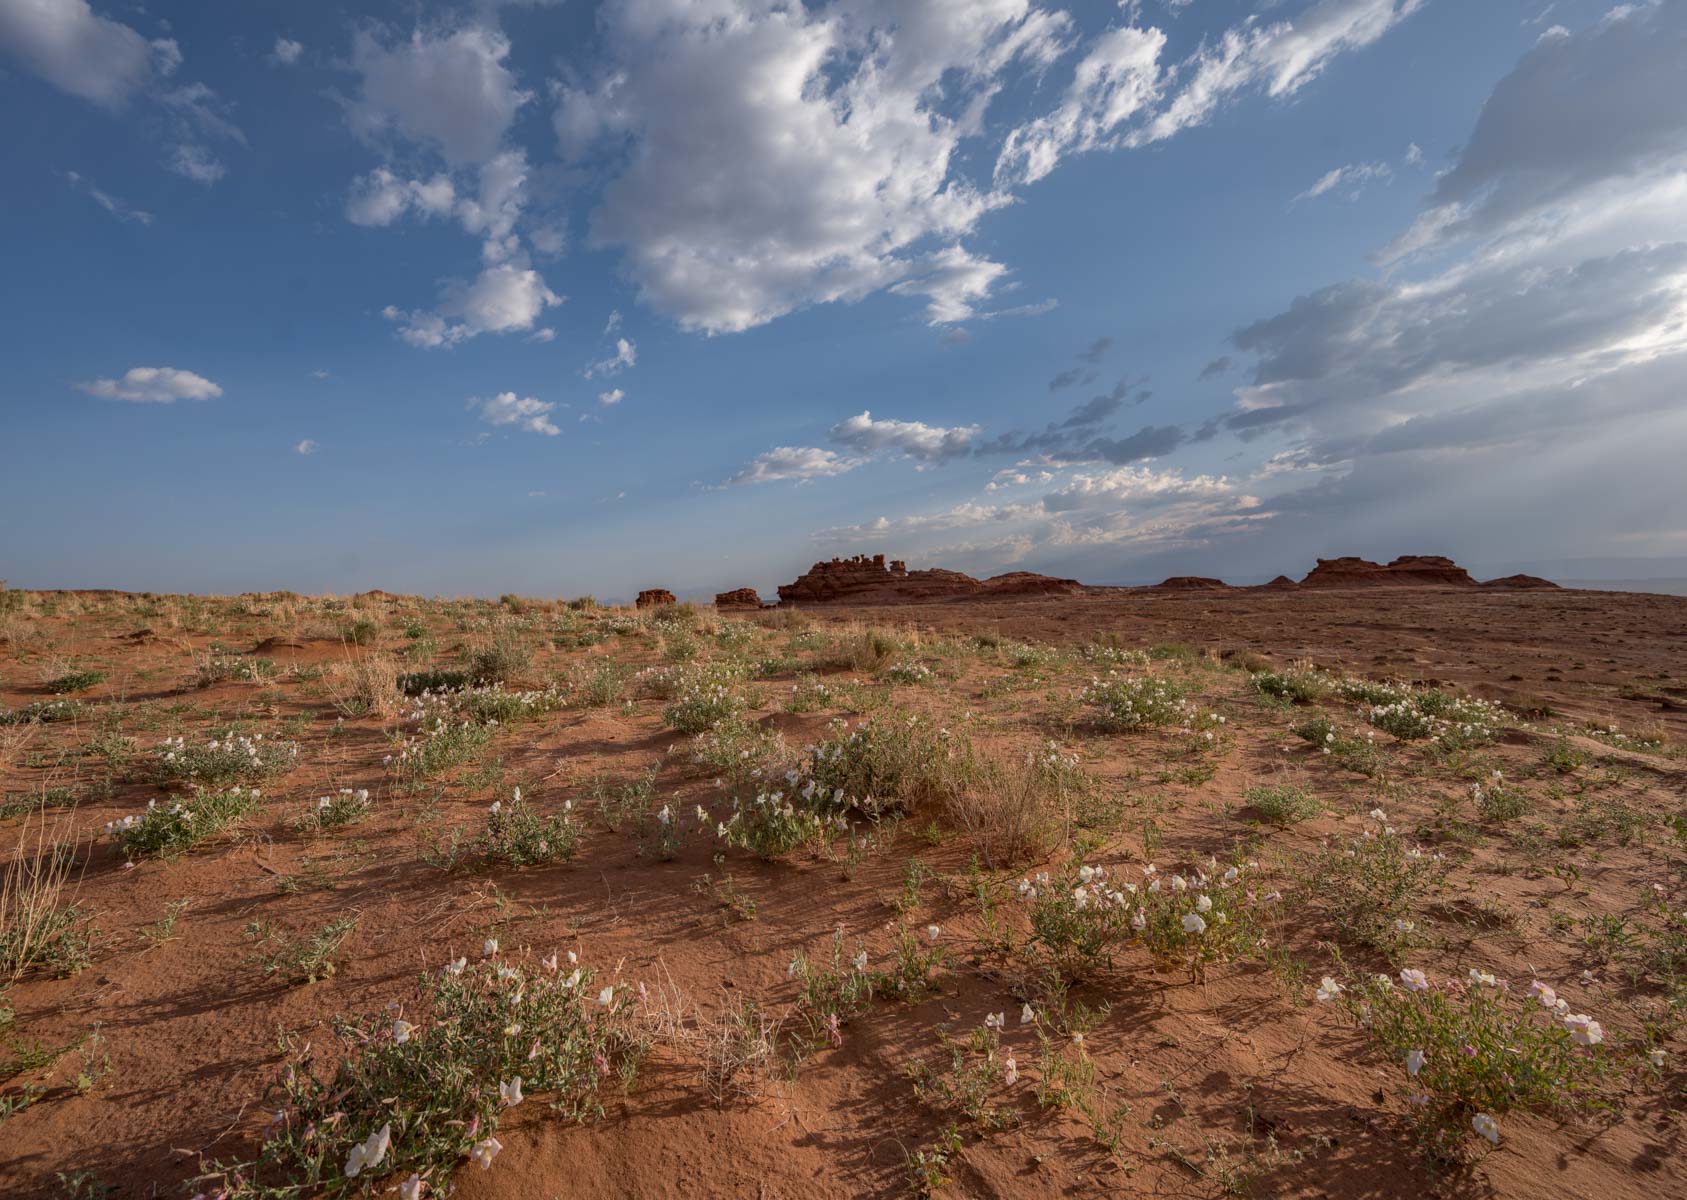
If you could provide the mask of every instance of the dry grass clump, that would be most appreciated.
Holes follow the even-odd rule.
[[[0,721],[0,771],[10,770],[20,761],[26,748],[36,735],[37,729],[33,723],[8,724]]]
[[[32,828],[28,821],[20,828],[15,856],[0,877],[0,992],[33,967],[44,964],[70,965],[70,960],[84,956],[85,940],[79,933],[80,914],[66,899],[71,873],[76,860],[73,852],[74,834],[69,822],[61,822],[49,828],[45,817]]]
[[[396,657],[383,651],[368,654],[336,664],[324,674],[323,684],[338,711],[345,716],[354,718],[373,714],[387,721],[397,715],[403,702],[403,692],[400,686],[401,667]]]

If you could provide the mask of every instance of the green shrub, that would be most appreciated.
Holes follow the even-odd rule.
[[[1322,803],[1303,788],[1290,785],[1260,785],[1246,789],[1242,795],[1243,800],[1253,808],[1266,823],[1283,829],[1321,814],[1323,810]]]
[[[106,673],[90,670],[78,670],[61,675],[48,682],[45,686],[51,692],[61,695],[85,690],[96,686],[107,678]]]

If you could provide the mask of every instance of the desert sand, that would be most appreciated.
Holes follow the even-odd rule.
[[[466,1197],[1598,1196],[1606,1200],[1687,1194],[1681,1143],[1687,959],[1687,598],[1412,582],[1402,586],[1036,590],[906,603],[610,609],[551,601],[13,592],[0,619],[0,852],[14,881],[38,877],[43,846],[60,847],[59,922],[13,959],[0,1018],[0,1193],[11,1196],[454,1194]],[[591,1046],[567,1098],[601,1112],[558,1111],[555,1089],[500,1103],[497,1077],[475,1080],[480,1126],[431,1125],[445,1149],[419,1159],[417,1098],[333,1091],[336,1070],[382,1052],[419,1080],[412,1053],[531,1070],[521,1007],[554,993]],[[1541,1043],[1433,1045],[1418,1076],[1365,1000],[1383,975],[1396,1006],[1438,996],[1455,1016],[1486,1004]],[[510,1009],[499,1048],[453,1046],[435,1006],[441,981],[470,981]],[[209,832],[144,816],[234,786],[262,794]],[[1176,690],[1170,715],[1135,724],[1105,699],[1146,680]],[[1552,1078],[1474,1100],[1467,1058],[1506,1076],[1537,1052]],[[1090,917],[1117,903],[1099,952],[1083,956],[1053,928]],[[814,822],[782,838],[750,820],[773,791]],[[312,1073],[330,1086],[310,1113],[274,1085]],[[345,1171],[380,1119],[391,1127],[374,1167]],[[317,1141],[319,1178],[278,1148],[277,1136]],[[822,771],[846,772],[836,803],[806,787]]]

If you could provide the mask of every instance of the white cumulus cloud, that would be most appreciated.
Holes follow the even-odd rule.
[[[102,378],[78,386],[91,395],[130,402],[168,404],[180,400],[209,400],[223,395],[222,387],[195,372],[168,367],[133,367],[118,379]]]
[[[554,402],[541,401],[533,397],[519,397],[513,392],[502,392],[487,400],[471,399],[469,407],[479,413],[481,419],[495,426],[514,426],[526,431],[547,436],[558,436],[561,431],[549,415],[557,408]]]

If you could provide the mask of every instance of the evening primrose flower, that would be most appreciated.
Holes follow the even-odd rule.
[[[1322,979],[1320,984],[1315,993],[1316,998],[1320,1001],[1329,1001],[1340,995],[1344,990],[1341,984],[1331,976],[1326,975]]]
[[[1656,1068],[1662,1068],[1664,1064],[1666,1056],[1666,1052],[1660,1048],[1654,1048],[1648,1052],[1647,1057],[1652,1066]]]
[[[1543,1008],[1551,1009],[1556,1007],[1558,1003],[1558,998],[1554,988],[1538,980],[1533,980],[1527,990],[1527,994],[1537,999]]]
[[[598,994],[597,1003],[601,1006],[607,1006],[612,1003],[614,996],[614,990],[613,986],[607,986]]]
[[[1414,968],[1403,969],[1399,974],[1400,981],[1409,991],[1420,992],[1428,989],[1430,985],[1426,975],[1422,970]]]
[[[1571,1014],[1563,1018],[1563,1024],[1578,1044],[1591,1047],[1600,1043],[1603,1039],[1603,1030],[1601,1024],[1586,1014]]]
[[[939,939],[941,932],[941,927],[935,924],[927,925],[926,932],[929,940],[935,942]]]
[[[391,1137],[391,1127],[389,1122],[373,1133],[363,1142],[353,1147],[349,1155],[343,1172],[347,1178],[355,1178],[366,1168],[376,1168],[384,1158],[390,1145]]]
[[[410,1177],[400,1184],[399,1192],[400,1200],[422,1200],[424,1184],[419,1174],[413,1173]]]
[[[414,1024],[399,1018],[392,1023],[391,1031],[395,1044],[403,1044],[409,1041],[415,1028]]]
[[[495,1156],[502,1150],[502,1145],[495,1136],[489,1136],[474,1144],[469,1155],[472,1161],[484,1169],[489,1169]]]
[[[1204,933],[1207,928],[1207,922],[1197,913],[1191,912],[1182,917],[1182,928],[1189,933],[1199,935]]]
[[[1409,1075],[1416,1077],[1424,1066],[1426,1057],[1422,1050],[1414,1049],[1407,1053],[1405,1063]]]
[[[499,1092],[500,1100],[505,1107],[514,1107],[523,1102],[522,1083],[522,1078],[518,1074],[510,1081],[499,1083]]]
[[[1018,1076],[1016,1059],[1010,1057],[1005,1060],[1004,1067],[1004,1083],[1010,1086],[1016,1083]]]
[[[1031,1023],[1035,1020],[1035,1013],[1032,1007],[1029,1003],[1025,1003],[1022,1007],[1020,1015],[1020,1025]]]
[[[487,938],[483,944],[483,957],[493,957],[498,953],[499,947],[499,941],[495,938]]]
[[[1499,1128],[1496,1120],[1490,1115],[1486,1113],[1478,1113],[1472,1117],[1471,1124],[1473,1131],[1497,1146],[1500,1140]]]
[[[997,1012],[999,1013],[987,1014],[984,1023],[987,1028],[999,1030],[1005,1027],[1005,1012]]]
[[[1496,987],[1498,983],[1496,975],[1473,968],[1468,971],[1468,977],[1471,982],[1481,986]]]
[[[548,971],[554,972],[558,969],[559,963],[559,959],[557,954],[554,952],[541,960],[541,965]]]
[[[865,971],[869,961],[867,951],[863,948],[857,953],[852,961],[855,971]]]
[[[1197,911],[1201,913],[1206,913],[1211,911],[1213,903],[1209,895],[1202,894],[1197,897],[1196,904]]]
[[[449,975],[456,976],[461,975],[466,966],[466,957],[459,957],[448,962],[444,970]]]

